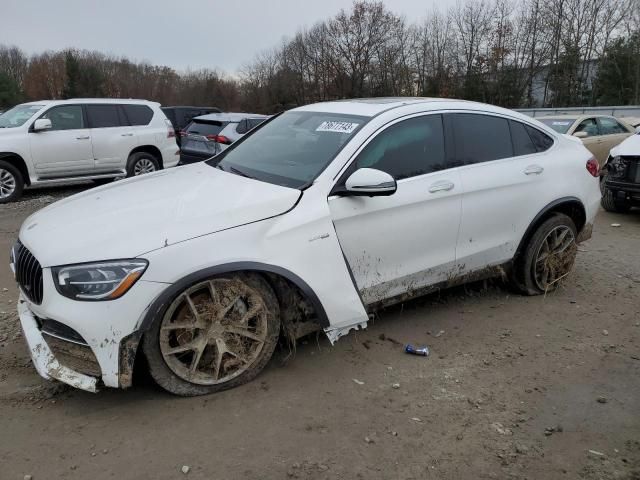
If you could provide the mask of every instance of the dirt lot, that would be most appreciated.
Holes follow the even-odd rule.
[[[0,307],[0,479],[89,479],[115,478],[164,479],[286,479],[390,479],[511,479],[640,479],[640,211],[630,215],[599,214],[593,239],[581,246],[575,270],[559,291],[546,297],[526,298],[513,295],[498,285],[474,285],[434,295],[384,311],[367,330],[341,339],[333,349],[324,337],[300,343],[295,359],[284,364],[285,350],[278,353],[265,372],[249,385],[209,397],[182,399],[162,393],[143,375],[129,392],[106,390],[93,395],[39,379],[32,366],[14,313],[17,290],[7,265],[8,251],[25,216],[52,201],[86,187],[32,191],[22,203],[0,206]],[[433,354],[427,358],[403,354],[402,343],[429,344]]]

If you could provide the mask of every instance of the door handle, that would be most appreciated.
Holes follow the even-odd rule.
[[[134,136],[133,135],[133,133],[124,133],[122,134],[121,135],[121,136],[126,137]]]
[[[529,165],[524,171],[525,175],[530,175],[534,174],[536,175],[541,174],[544,170],[544,168],[538,165]]]
[[[454,187],[454,183],[446,180],[442,181],[439,181],[432,184],[428,189],[430,193],[434,193],[442,191],[449,191],[453,189]]]
[[[85,140],[90,139],[90,136],[80,136],[75,138],[78,140]]]

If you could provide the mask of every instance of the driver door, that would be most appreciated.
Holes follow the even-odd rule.
[[[88,129],[84,118],[82,105],[59,105],[51,108],[38,118],[51,119],[52,129],[37,132],[29,131],[29,141],[36,172],[39,178],[53,178],[94,173],[94,162],[90,129]]]
[[[460,223],[462,190],[458,170],[447,166],[442,115],[432,114],[419,116],[397,122],[385,128],[366,144],[337,185],[342,186],[348,175],[359,168],[372,168],[387,172],[397,180],[397,191],[389,196],[330,196],[328,201],[338,239],[364,302],[368,305],[379,303],[446,280],[451,277],[455,267],[457,237]]]

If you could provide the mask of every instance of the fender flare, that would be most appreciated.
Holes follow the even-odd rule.
[[[579,198],[571,196],[560,198],[546,205],[532,220],[526,230],[519,244],[514,257],[515,259],[520,254],[527,240],[532,234],[542,218],[559,206],[565,204],[575,204],[579,206],[586,215],[586,210],[583,203]]]
[[[218,275],[243,271],[261,273],[270,273],[282,276],[298,287],[307,297],[315,310],[318,324],[324,329],[330,325],[325,309],[312,288],[300,277],[286,269],[278,266],[250,261],[223,264],[206,268],[192,273],[172,284],[161,293],[150,305],[137,331],[142,333],[147,331],[156,317],[164,311],[170,303],[181,291],[198,282]]]

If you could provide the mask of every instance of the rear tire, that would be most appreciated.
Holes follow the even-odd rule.
[[[577,229],[572,219],[566,215],[557,213],[542,223],[528,241],[521,254],[516,260],[512,274],[512,283],[517,290],[526,295],[539,295],[555,290],[563,279],[572,269],[577,253]]]
[[[155,156],[147,152],[138,152],[130,155],[126,165],[127,177],[131,177],[154,172],[160,169],[158,161]]]
[[[601,204],[604,209],[609,212],[618,213],[626,213],[630,211],[631,205],[624,201],[615,198],[612,191],[605,186],[603,180],[602,189],[601,187],[602,193]]]
[[[24,180],[19,170],[13,165],[5,161],[0,160],[0,204],[9,203],[17,200],[21,197],[24,186]]]
[[[142,347],[148,362],[150,374],[157,384],[168,392],[182,396],[193,396],[209,394],[241,385],[250,381],[262,371],[272,356],[278,341],[280,330],[280,315],[278,301],[271,287],[260,275],[239,273],[206,279],[188,287],[175,297],[144,335]]]

